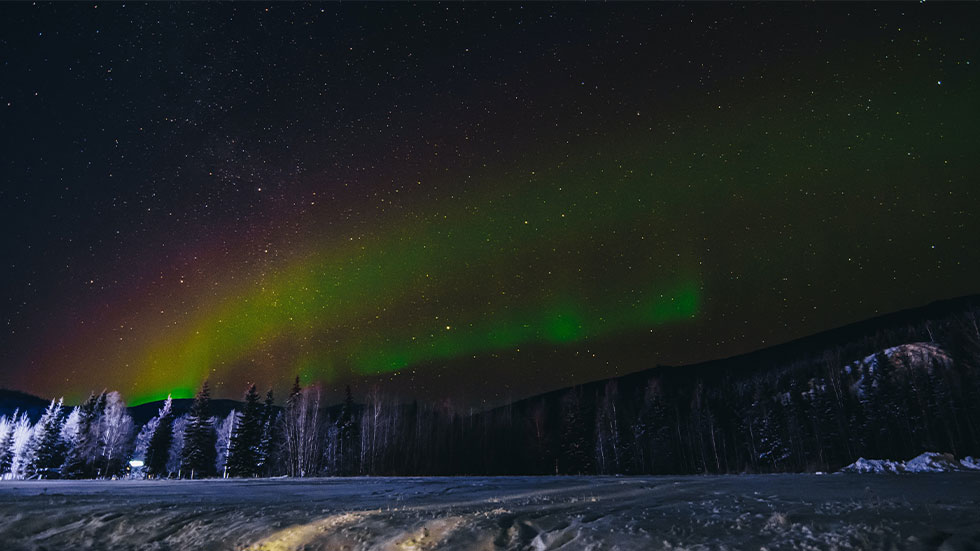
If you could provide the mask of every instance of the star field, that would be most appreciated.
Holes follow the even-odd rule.
[[[486,404],[667,363],[686,363],[746,352],[882,313],[980,291],[978,284],[978,60],[976,5],[922,4],[823,5],[779,4],[462,5],[458,4],[11,4],[0,7],[0,125],[3,142],[0,385],[47,396],[80,397],[109,386],[136,402],[190,394],[207,377],[219,396],[238,397],[247,381],[284,390],[295,375],[336,388],[380,386],[403,397],[451,397],[466,404]]]

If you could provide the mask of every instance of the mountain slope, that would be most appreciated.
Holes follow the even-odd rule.
[[[23,412],[27,412],[32,421],[36,421],[50,402],[47,400],[15,390],[0,389],[0,415],[4,415],[9,417],[16,411]]]
[[[959,456],[980,454],[980,316],[977,297],[968,297],[886,316],[740,356],[685,366],[661,366],[546,393],[483,412],[465,414],[445,404],[414,404],[399,406],[380,400],[369,401],[359,431],[372,439],[360,443],[360,457],[370,459],[356,471],[371,474],[477,474],[791,472],[836,470],[862,457],[912,457],[933,449]]]
[[[687,366],[659,367],[549,393],[488,412],[488,425],[508,424],[503,419],[521,417],[526,424],[518,449],[535,449],[511,463],[511,470],[530,463],[536,472],[664,473],[831,470],[852,462],[859,457],[911,457],[934,448],[960,455],[980,452],[980,334],[976,296],[875,319],[742,356]]]

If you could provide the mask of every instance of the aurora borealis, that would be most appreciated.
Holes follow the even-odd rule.
[[[0,56],[0,124],[3,129],[3,335],[0,339],[0,386],[77,400],[102,387],[118,389],[134,404],[166,396],[187,397],[208,377],[221,397],[239,397],[247,381],[284,390],[295,375],[336,389],[350,382],[359,393],[376,384],[404,397],[452,398],[466,404],[486,404],[667,363],[686,363],[746,352],[871,316],[979,291],[978,161],[980,157],[977,5],[927,4],[574,4],[245,4],[4,4]]]

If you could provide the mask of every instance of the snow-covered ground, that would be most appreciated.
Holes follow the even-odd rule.
[[[980,544],[980,472],[956,472],[882,476],[860,474],[651,477],[366,478],[287,480],[139,481],[0,481],[0,546],[3,550],[30,549],[327,549],[376,550],[615,549],[976,549]]]

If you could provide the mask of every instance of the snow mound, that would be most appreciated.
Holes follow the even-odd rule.
[[[889,460],[871,459],[860,458],[856,461],[840,470],[841,472],[854,473],[896,473],[905,471],[904,463]]]
[[[925,452],[914,458],[904,462],[900,461],[860,458],[850,465],[843,468],[840,472],[851,473],[912,473],[935,472],[951,472],[969,470],[980,470],[980,462],[972,457],[967,457],[962,460],[956,460],[951,453]]]
[[[950,453],[942,454],[931,452],[926,452],[906,462],[906,472],[946,472],[963,470],[963,465],[958,461]]]
[[[959,462],[966,468],[972,470],[980,470],[980,458],[973,458],[972,456],[968,456],[963,459]]]

